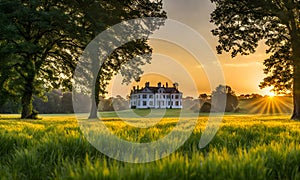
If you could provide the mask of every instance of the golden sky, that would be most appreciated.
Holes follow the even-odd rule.
[[[245,56],[239,56],[232,59],[230,54],[217,55],[215,49],[218,39],[212,35],[210,31],[214,29],[214,25],[209,22],[211,13],[215,7],[210,2],[210,0],[164,0],[164,8],[167,13],[168,18],[178,21],[190,27],[200,34],[207,42],[207,43],[216,55],[224,75],[226,84],[232,87],[236,94],[252,93],[267,94],[270,89],[260,89],[258,86],[265,76],[263,73],[263,60],[268,57],[265,52],[266,47],[263,42],[261,42],[255,54]],[[114,96],[119,94],[125,97],[130,91],[133,85],[138,85],[142,87],[146,81],[150,81],[150,84],[154,86],[160,81],[164,84],[166,82],[172,83],[173,82],[179,82],[179,89],[183,92],[184,96],[196,96],[201,93],[210,93],[211,90],[207,75],[205,73],[201,64],[197,63],[194,56],[183,48],[168,42],[157,40],[150,40],[150,44],[154,51],[153,54],[151,64],[143,67],[144,73],[140,83],[133,83],[127,86],[121,84],[121,76],[118,74],[109,87],[109,96]],[[199,50],[204,56],[206,52],[201,52],[200,48]],[[189,42],[192,44],[195,42]]]

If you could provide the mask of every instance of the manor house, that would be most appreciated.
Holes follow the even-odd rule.
[[[173,87],[169,87],[167,82],[166,84],[162,86],[162,84],[158,83],[157,87],[153,86],[150,86],[150,82],[146,82],[144,87],[140,89],[138,85],[137,88],[134,85],[132,92],[131,90],[130,99],[130,108],[135,109],[156,108],[160,109],[165,108],[177,108],[181,109],[182,107],[182,94],[183,93],[178,90],[178,83],[173,83]]]

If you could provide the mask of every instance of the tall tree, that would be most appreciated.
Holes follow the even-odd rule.
[[[106,88],[114,74],[120,71],[124,78],[122,82],[127,83],[133,80],[138,80],[140,76],[143,72],[140,67],[146,63],[150,63],[152,49],[148,44],[146,39],[140,39],[129,42],[118,48],[105,60],[103,62],[99,71],[97,71],[92,75],[95,79],[95,85],[92,89],[91,95],[92,99],[92,105],[89,117],[90,119],[97,118],[97,113],[100,97],[107,93]],[[86,14],[87,19],[92,22],[98,22],[90,25],[92,37],[105,30],[108,27],[100,25],[106,24],[109,27],[126,20],[137,18],[150,17],[156,17],[165,18],[166,14],[162,9],[162,0],[145,0],[141,1],[133,0],[122,1],[114,0],[112,1],[104,1],[99,4],[91,4],[84,6],[80,3],[77,4],[79,11],[81,7],[82,13]],[[162,24],[162,22],[155,22],[148,24],[142,24],[145,26],[140,26],[142,32],[144,30],[149,33],[159,28]],[[96,6],[107,7],[108,12],[102,13],[98,13],[98,8]],[[99,68],[99,64],[94,64],[95,69]]]
[[[264,61],[266,78],[260,85],[261,89],[268,86],[274,86],[273,90],[278,93],[284,93],[288,91],[293,91],[294,109],[292,119],[300,119],[300,38],[300,0],[241,0],[237,1],[229,0],[210,0],[217,6],[211,15],[211,21],[218,27],[212,31],[212,34],[219,37],[219,44],[217,48],[218,53],[227,52],[231,52],[232,58],[239,54],[246,55],[254,53],[259,41],[264,40],[268,47],[267,52],[271,56]]]
[[[80,53],[83,48],[82,44],[77,38],[82,36],[81,29],[76,22],[81,22],[82,16],[71,9],[62,1],[51,1],[29,0],[25,1],[17,0],[0,0],[0,44],[1,66],[2,66],[0,79],[2,85],[6,92],[20,97],[22,106],[21,118],[30,118],[33,112],[32,101],[34,94],[38,95],[45,89],[70,85],[69,80],[72,76],[72,71],[74,68],[76,60],[75,59],[76,55]],[[10,71],[9,75],[4,75],[6,71]]]
[[[6,68],[0,69],[0,84],[4,88],[3,92],[7,92],[15,96],[20,97],[22,106],[21,118],[30,118],[33,110],[32,105],[32,99],[34,94],[39,95],[45,90],[49,90],[53,88],[63,88],[70,89],[71,81],[74,69],[78,58],[87,44],[100,32],[113,25],[123,20],[143,16],[150,16],[158,14],[166,14],[161,11],[161,1],[138,1],[132,0],[121,1],[113,0],[109,1],[101,0],[72,0],[68,1],[56,0],[52,1],[38,0],[0,0],[0,55],[5,58],[1,59],[1,66]],[[98,90],[104,92],[106,81],[111,78],[112,74],[111,72],[99,77],[100,82]],[[105,69],[119,69],[122,64],[109,62]],[[144,40],[140,49],[150,49]],[[11,75],[5,75],[5,71],[9,71]],[[128,49],[124,52],[128,53]]]

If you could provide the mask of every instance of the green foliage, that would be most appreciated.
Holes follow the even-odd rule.
[[[192,135],[184,145],[171,155],[161,160],[145,164],[133,164],[120,162],[103,155],[94,148],[89,143],[83,136],[74,117],[70,116],[44,116],[42,121],[17,121],[14,116],[5,115],[0,118],[0,142],[1,146],[0,153],[0,172],[1,178],[8,179],[133,179],[300,179],[300,171],[299,122],[291,121],[285,116],[225,116],[221,127],[211,143],[205,149],[198,149],[198,143],[207,121],[207,117],[200,117],[197,125]],[[138,129],[127,124],[116,118],[104,118],[108,127],[118,136],[131,141],[146,142],[161,138],[172,129],[179,119],[167,117],[154,126],[146,129]]]
[[[32,103],[33,95],[42,96],[44,92],[54,88],[65,89],[71,89],[71,84],[74,70],[78,59],[89,42],[99,33],[105,30],[109,27],[125,20],[141,17],[165,17],[165,13],[162,9],[162,4],[160,0],[152,1],[100,1],[96,0],[88,1],[83,0],[69,1],[62,1],[30,0],[26,1],[16,0],[0,0],[0,54],[1,58],[0,65],[0,83],[1,87],[0,95],[0,106],[4,103],[8,94],[18,98],[21,102],[22,106],[22,118],[28,118],[32,112]],[[104,63],[103,70],[100,77],[96,76],[99,80],[98,89],[98,93],[104,93],[108,82],[116,72],[121,69],[122,62],[119,57],[122,57],[127,61],[139,54],[146,52],[151,53],[151,49],[144,39],[130,42],[119,49],[110,56],[109,60]],[[127,83],[132,77],[136,78],[143,72],[139,69],[141,65],[145,64],[144,59],[140,59],[135,62],[123,67],[123,74]],[[132,68],[134,76],[125,75]],[[160,26],[162,24],[156,24],[154,27]],[[149,62],[150,56],[145,60]]]
[[[40,95],[44,91],[48,89],[62,87],[70,87],[70,80],[72,76],[72,72],[75,66],[76,60],[80,53],[83,46],[82,42],[83,32],[80,31],[80,24],[76,22],[81,22],[82,18],[74,9],[70,9],[70,6],[62,1],[42,1],[32,0],[28,1],[10,0],[2,0],[0,3],[0,16],[2,21],[0,30],[1,38],[0,54],[3,59],[1,57],[1,66],[11,73],[6,76],[0,76],[4,90],[14,96],[21,97],[22,113],[22,118],[29,118],[32,112],[32,102],[33,94]],[[1,74],[6,73],[1,70]]]
[[[295,71],[296,64],[299,64],[300,58],[298,51],[300,34],[299,23],[299,0],[280,0],[276,1],[270,0],[242,0],[237,2],[229,0],[212,0],[212,2],[216,4],[216,8],[211,15],[211,21],[218,27],[212,31],[214,36],[218,36],[220,45],[217,46],[218,52],[231,52],[233,58],[238,54],[245,55],[254,53],[259,41],[264,40],[266,45],[270,47],[269,48],[266,53],[270,53],[270,57],[264,61],[266,77],[259,87],[263,88],[269,86],[273,86],[275,92],[283,94],[292,90],[293,82],[293,75]]]

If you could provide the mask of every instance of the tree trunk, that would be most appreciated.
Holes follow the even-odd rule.
[[[21,119],[30,119],[32,118],[33,106],[32,104],[33,94],[32,88],[29,86],[24,87],[26,88],[24,93],[23,94],[21,101],[22,105],[22,108]]]
[[[300,44],[300,37],[298,33],[298,29],[295,23],[291,23],[294,25],[292,26],[294,30],[291,35],[292,39],[291,38],[292,49],[292,53],[293,53],[292,57],[294,69],[293,76],[293,103],[294,105],[293,114],[291,118],[291,119],[296,120],[300,120],[300,50],[299,52]]]
[[[299,92],[297,93],[294,92],[294,98],[293,96],[294,103],[294,107],[293,114],[291,118],[291,119],[296,120],[300,120],[300,94]]]
[[[97,111],[98,107],[95,101],[96,100],[92,100],[92,105],[89,117],[87,118],[90,119],[94,119],[98,118],[97,113],[98,109]]]
[[[294,120],[300,120],[300,65],[299,61],[294,67],[294,71],[293,88],[293,100],[294,108],[292,118]]]
[[[94,119],[98,118],[97,111],[98,113],[98,106],[100,101],[99,98],[100,89],[99,80],[100,77],[98,73],[96,79],[96,80],[94,84],[94,86],[92,90],[91,101],[92,99],[92,105],[89,117],[88,119]]]

